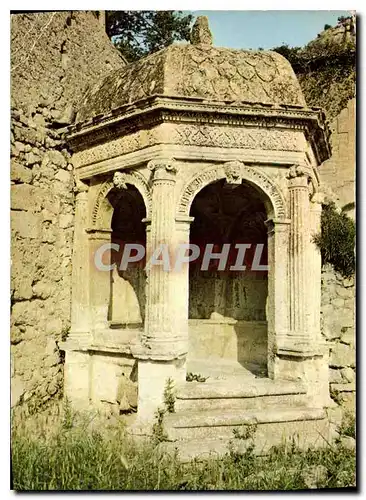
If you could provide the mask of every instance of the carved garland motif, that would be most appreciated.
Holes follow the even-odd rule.
[[[137,188],[141,195],[144,201],[146,209],[146,216],[150,218],[151,208],[151,195],[149,187],[145,178],[139,173],[134,171],[132,172],[115,172],[113,180],[108,180],[104,183],[102,185],[98,193],[92,212],[92,227],[96,226],[98,221],[100,218],[100,209],[102,202],[112,188],[116,187],[120,189],[126,189],[128,184],[130,184]]]
[[[279,187],[268,177],[254,167],[249,167],[238,161],[234,161],[223,165],[208,168],[194,177],[184,188],[180,197],[178,208],[178,214],[188,216],[191,205],[197,193],[207,185],[218,180],[225,178],[230,182],[232,179],[232,168],[235,167],[235,178],[239,175],[242,180],[246,180],[251,182],[261,189],[270,198],[273,208],[275,218],[286,218],[287,215],[286,204]],[[240,173],[237,171],[240,164]]]

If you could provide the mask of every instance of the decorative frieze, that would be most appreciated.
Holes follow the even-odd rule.
[[[199,146],[229,148],[286,151],[301,151],[301,144],[297,130],[271,129],[265,129],[240,126],[236,122],[235,126],[223,126],[192,124],[180,124],[171,128],[169,134],[163,134],[164,124],[147,130],[140,130],[122,135],[118,137],[75,153],[75,163],[77,167],[88,165],[159,144],[172,144],[186,146]]]

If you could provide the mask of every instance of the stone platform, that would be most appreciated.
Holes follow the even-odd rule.
[[[305,386],[301,381],[271,380],[262,375],[264,368],[256,366],[257,374],[236,363],[213,363],[208,360],[195,360],[189,362],[187,372],[198,373],[209,378],[204,382],[188,382],[176,387],[175,413],[165,413],[164,426],[168,441],[161,444],[160,448],[170,453],[178,450],[180,458],[184,461],[196,458],[203,459],[211,455],[217,457],[224,455],[230,448],[243,453],[250,445],[254,445],[254,454],[266,454],[272,446],[290,445],[293,441],[301,448],[326,446],[334,437],[334,428],[330,425],[325,409],[311,407]],[[249,430],[250,437],[244,440]]]

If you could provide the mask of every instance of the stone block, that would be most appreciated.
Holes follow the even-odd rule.
[[[352,298],[352,291],[348,288],[343,287],[339,286],[338,288],[337,286],[337,295],[341,298],[345,299],[350,298]]]
[[[61,333],[63,328],[63,324],[61,319],[59,318],[52,318],[48,323],[46,327],[46,331],[47,335],[56,335]]]
[[[343,327],[341,331],[341,334],[340,339],[343,344],[354,346],[355,342],[355,331],[353,327]]]
[[[32,284],[32,279],[28,277],[27,278],[22,280],[18,283],[17,284],[14,291],[14,299],[17,300],[27,300],[31,299],[33,295]]]
[[[40,215],[29,212],[25,212],[11,211],[11,228],[14,233],[19,236],[23,238],[28,238],[33,239],[40,238],[42,220]]]
[[[35,154],[32,151],[25,154],[25,159],[26,165],[33,165],[41,162],[41,158],[39,155]]]
[[[332,304],[336,309],[342,308],[344,305],[344,299],[339,297],[335,298],[337,299],[333,299]]]
[[[35,212],[39,212],[41,209],[45,198],[48,194],[42,188],[25,184],[20,184],[18,185],[13,185],[11,188],[11,208],[15,210],[21,210]]]
[[[55,176],[56,179],[63,183],[68,184],[70,183],[71,179],[71,174],[69,171],[65,170],[59,170]],[[65,161],[66,163],[66,160]]]
[[[341,369],[341,374],[344,380],[348,383],[354,383],[355,381],[355,373],[353,369],[349,367],[348,367]]]
[[[356,441],[353,437],[349,436],[342,436],[340,439],[340,445],[345,448],[352,451],[356,449]]]
[[[346,366],[355,367],[355,350],[349,346],[341,343],[337,343],[334,347],[331,352],[330,363],[330,367],[348,367]]]
[[[13,160],[11,163],[11,181],[23,183],[28,184],[26,183],[31,183],[33,176],[32,171],[21,164]]]
[[[334,369],[330,368],[329,371],[329,382],[332,383],[342,383],[343,379],[342,377],[341,370],[337,369]]]
[[[61,152],[60,152],[56,150],[51,150],[47,153],[49,159],[51,163],[57,166],[62,168],[66,168],[67,164],[67,160],[66,159]]]
[[[40,298],[45,299],[49,297],[53,294],[55,290],[55,286],[53,283],[49,282],[39,281],[33,287],[33,292],[35,296]]]
[[[74,218],[72,214],[62,214],[64,215],[60,215],[59,222],[60,229],[61,228],[65,228],[72,227]]]
[[[23,382],[20,377],[16,376],[12,378],[11,383],[11,406],[12,408],[18,404],[25,391],[24,383]]]

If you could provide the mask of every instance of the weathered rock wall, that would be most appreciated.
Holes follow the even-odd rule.
[[[330,126],[332,133],[331,138],[332,150],[332,154],[331,158],[322,164],[319,170],[321,182],[332,190],[336,197],[337,202],[341,208],[346,207],[346,211],[349,216],[355,218],[355,188],[356,166],[356,121],[355,116],[356,100],[352,99],[348,101],[347,107],[343,109],[337,117],[331,122]]]
[[[355,324],[355,282],[353,278],[349,279],[342,278],[340,274],[335,272],[329,264],[323,267],[322,278],[322,299],[321,316],[322,332],[327,341],[332,344],[329,365],[329,376],[331,393],[334,399],[351,410],[354,410],[355,400],[355,387],[356,347]]]
[[[11,73],[12,78],[11,149],[11,236],[12,240],[11,299],[12,303],[11,328],[12,406],[27,402],[28,406],[38,406],[57,393],[63,384],[63,365],[57,344],[70,328],[71,267],[74,214],[73,173],[71,153],[64,140],[64,127],[73,120],[75,106],[88,85],[92,84],[106,72],[123,66],[124,62],[110,42],[101,25],[92,12],[65,12],[12,15]]]
[[[330,121],[332,152],[332,157],[320,166],[319,171],[322,187],[330,196],[350,217],[355,218],[356,144],[356,101],[355,97],[356,69],[355,65],[356,37],[356,28],[353,19],[348,22],[324,31],[304,48],[304,52],[309,56],[309,70],[298,72],[299,81],[308,105],[322,107]],[[336,400],[348,409],[355,410],[355,365],[356,361],[355,304],[356,289],[354,279],[345,280],[328,265],[323,268],[322,279],[322,327],[325,338],[333,344],[330,357],[329,368],[331,394]]]

